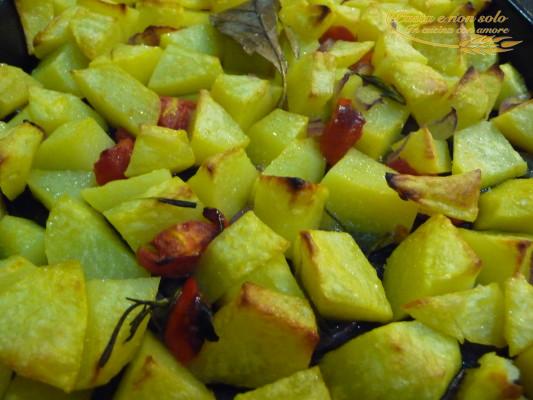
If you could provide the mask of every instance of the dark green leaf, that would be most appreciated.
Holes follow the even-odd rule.
[[[384,82],[379,78],[375,76],[362,74],[356,74],[360,76],[365,83],[372,85],[381,90],[383,96],[391,99],[403,105],[407,104],[404,98],[394,87],[389,85]]]
[[[283,94],[278,105],[284,104],[286,92],[286,77],[288,65],[279,43],[277,28],[277,24],[278,20],[277,13],[279,6],[277,0],[251,0],[239,6],[228,10],[221,13],[215,14],[210,17],[212,24],[222,33],[236,40],[243,48],[246,53],[250,54],[257,53],[273,64],[280,73],[282,77],[283,85]]]

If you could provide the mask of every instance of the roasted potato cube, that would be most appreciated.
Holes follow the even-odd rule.
[[[433,138],[432,134],[428,128],[424,127],[414,132],[411,132],[407,137],[396,143],[391,146],[393,151],[387,160],[386,164],[402,173],[415,173],[419,175],[433,175],[451,172],[451,160],[447,142],[444,140],[437,140]]]
[[[466,375],[460,386],[457,396],[457,400],[489,400],[512,399],[523,399],[522,395],[522,387],[516,383],[520,376],[519,370],[513,365],[512,361],[496,355],[496,353],[489,353],[482,356],[478,362],[481,365],[477,368],[467,370]]]
[[[308,367],[312,353],[318,341],[318,334],[314,314],[306,300],[297,297],[284,295],[246,282],[235,299],[216,313],[214,319],[214,326],[220,340],[216,342],[205,342],[200,352],[190,365],[191,370],[204,382],[218,382],[245,387],[255,388],[272,382]]]
[[[128,167],[125,172],[125,176],[129,177],[148,173],[156,169],[167,169],[174,173],[179,173],[194,165],[195,159],[186,131],[182,130],[177,130],[156,126],[141,125],[140,133],[136,139],[134,147]]]
[[[494,283],[487,286],[478,286],[472,289],[437,296],[420,298],[403,306],[409,315],[433,329],[444,334],[454,337],[462,344],[465,340],[475,343],[500,347],[505,347],[505,341],[503,335],[504,309],[504,296],[498,284]]]
[[[214,302],[224,295],[227,291],[244,277],[276,256],[283,253],[290,245],[285,239],[274,232],[250,210],[226,229],[212,241],[202,256],[199,265],[196,276],[201,290],[208,302]]]
[[[524,175],[527,171],[527,164],[500,132],[491,122],[484,121],[455,133],[453,140],[453,159],[452,170],[454,174],[460,174],[477,169],[481,169],[481,182],[483,188],[500,183],[508,179]]]
[[[319,365],[333,400],[364,399],[368,400],[419,399],[438,399],[444,394],[448,385],[461,366],[461,357],[457,341],[434,331],[420,323],[415,321],[393,323],[373,330],[349,341],[341,347],[326,354]]]
[[[29,92],[28,119],[35,123],[45,131],[49,135],[55,130],[65,123],[90,118],[94,119],[105,131],[107,128],[107,124],[101,116],[79,98],[73,95],[35,87],[32,87]]]
[[[250,144],[247,148],[247,152],[254,163],[259,166],[266,167],[273,160],[295,139],[302,139],[306,136],[308,123],[308,118],[299,114],[291,113],[278,108],[252,126],[247,132],[250,139]]]
[[[503,78],[502,87],[499,95],[497,100],[496,107],[500,106],[502,102],[511,97],[516,97],[528,94],[528,90],[523,78],[519,72],[510,64],[510,63],[506,63],[499,66],[503,74]]]
[[[336,320],[358,320],[386,322],[392,318],[392,312],[386,297],[385,292],[375,270],[363,254],[354,240],[349,234],[342,232],[335,232],[307,230],[300,232],[297,243],[294,247],[294,262],[297,275],[314,305],[323,317]]]
[[[206,206],[216,208],[222,211],[227,218],[232,218],[237,212],[245,207],[248,201],[253,185],[257,178],[258,172],[242,148],[234,148],[222,153],[215,154],[204,161],[197,172],[188,182],[192,189]]]
[[[412,204],[402,201],[393,190],[388,187],[385,178],[385,173],[394,171],[374,160],[355,149],[351,149],[336,165],[331,168],[322,181],[329,190],[330,194],[326,207],[328,211],[332,213],[349,229],[354,231],[374,233],[388,233],[400,229],[410,230],[418,209]]]
[[[331,25],[335,19],[335,2],[331,0],[314,0],[310,1],[294,0],[283,0],[281,3],[282,7],[279,13],[280,20],[292,30],[299,38],[308,40],[311,39],[318,39]],[[226,2],[229,0],[221,0]]]
[[[137,251],[139,247],[151,241],[160,232],[176,224],[193,220],[201,220],[203,206],[189,186],[178,177],[174,177],[150,188],[146,192],[139,194],[136,198],[122,203],[105,211],[104,214],[107,219],[117,230],[133,250]],[[177,199],[196,203],[196,208],[177,207],[173,205],[160,202],[156,198]]]
[[[63,46],[52,53],[45,59],[33,70],[32,75],[36,80],[42,83],[45,88],[52,90],[69,93],[81,97],[82,95],[70,72],[73,70],[86,68],[88,64],[88,60],[73,43],[68,43]]]
[[[387,261],[383,283],[396,320],[406,316],[406,311],[401,307],[414,300],[428,296],[433,296],[463,290],[470,289],[474,284],[481,267],[481,262],[474,252],[461,237],[457,229],[452,224],[449,219],[441,215],[435,215],[404,240],[394,251]]]
[[[283,255],[280,254],[275,256],[264,264],[256,268],[249,274],[243,277],[226,292],[221,301],[224,305],[228,303],[239,294],[241,288],[244,283],[249,282],[267,289],[271,289],[283,294],[299,297],[304,299],[305,297],[296,280],[292,273],[287,261]]]
[[[138,265],[135,258],[102,217],[88,206],[80,201],[72,199],[66,195],[57,201],[52,209],[47,222],[47,228],[45,234],[45,250],[49,263],[55,263],[70,260],[79,260],[83,267],[84,272],[87,279],[117,279],[142,277],[148,274]]]
[[[177,29],[182,27],[183,21],[184,10],[182,5],[175,1],[140,0],[136,2],[135,6],[139,13],[139,24],[137,27],[137,31],[141,31],[148,27],[155,26],[168,27]]]
[[[78,5],[86,8],[91,11],[101,15],[112,17],[116,20],[120,28],[122,40],[126,40],[136,32],[139,25],[140,12],[135,8],[126,6],[127,1],[117,3],[104,0],[77,0]]]
[[[510,356],[515,356],[533,345],[533,315],[530,308],[533,307],[533,286],[521,275],[517,275],[516,277],[510,278],[506,281],[504,286],[505,306],[505,314],[504,335],[509,347],[509,352]]]
[[[10,383],[6,393],[3,398],[3,400],[32,400],[36,399],[43,400],[91,400],[91,393],[88,391],[79,391],[68,393],[54,387],[33,380],[27,379],[17,374]]]
[[[249,139],[243,132],[240,127],[224,109],[221,105],[214,101],[208,91],[201,90],[194,118],[192,122],[191,135],[191,143],[196,159],[197,164],[204,162],[208,157],[232,148],[239,147],[245,147],[249,144]]]
[[[503,284],[506,279],[521,273],[528,279],[530,275],[530,267],[533,261],[533,238],[530,237],[489,232],[478,232],[473,230],[462,229],[458,230],[461,236],[475,252],[481,260],[482,264],[482,268],[477,279],[478,283],[485,285],[494,282]]]
[[[311,183],[298,178],[261,175],[258,180],[254,194],[254,211],[256,215],[276,232],[292,243],[296,240],[299,232],[305,229],[314,229],[318,228],[324,211],[324,207],[328,197],[328,190],[324,185]]]
[[[82,200],[81,193],[82,189],[88,188],[96,185],[95,178],[93,172],[85,171],[49,171],[33,169],[30,174],[27,183],[34,197],[41,202],[49,211],[62,195],[66,194],[72,198],[78,200]]]
[[[3,118],[12,113],[17,109],[22,107],[28,102],[29,94],[29,88],[35,86],[41,86],[41,84],[19,68],[5,64],[0,63],[0,118]]]
[[[54,17],[54,7],[52,2],[37,0],[16,0],[15,4],[24,32],[28,53],[33,55],[33,43],[34,37],[50,23]]]
[[[334,95],[335,70],[336,66],[335,55],[318,51],[302,56],[290,66],[287,77],[287,98],[289,111],[315,118],[323,117],[326,104]]]
[[[43,137],[43,132],[37,127],[29,123],[25,122],[8,132],[8,135],[0,139],[0,158],[2,161],[0,164],[0,188],[2,192],[8,199],[13,200],[24,191],[34,158]]]
[[[70,27],[70,23],[80,10],[80,8],[73,4],[60,12],[47,24],[45,28],[38,32],[33,39],[33,52],[38,59],[43,59],[60,47],[68,43],[72,43],[80,51],[76,44]]]
[[[120,68],[112,65],[106,65],[73,72],[78,86],[91,105],[109,121],[113,126],[124,128],[134,135],[139,133],[141,124],[156,125],[159,117],[160,109],[160,99],[156,94]]]
[[[479,205],[479,215],[474,225],[476,229],[484,230],[489,229],[513,232],[520,232],[528,234],[533,234],[533,179],[516,179],[507,181],[495,188],[481,195]]]
[[[340,40],[337,40],[328,51],[335,56],[336,64],[336,68],[347,68],[356,63],[364,56],[372,50],[374,46],[374,41],[356,42],[352,42]]]
[[[533,131],[531,128],[533,125],[533,100],[530,100],[513,108],[493,119],[492,122],[504,135],[512,144],[533,154]]]
[[[521,377],[521,382],[525,391],[525,394],[530,397],[533,395],[533,345],[526,350],[521,353],[515,360],[515,365],[519,368]]]
[[[140,348],[127,370],[119,385],[118,390],[113,398],[115,400],[150,400],[156,398],[162,400],[182,399],[187,400],[214,400],[213,394],[184,367],[172,355],[151,333],[147,332]]]
[[[37,268],[19,263],[14,259],[1,267],[1,279],[11,283],[9,288],[2,287],[0,291],[0,362],[13,370],[19,375],[46,383],[66,391],[73,390],[80,366],[84,344],[85,333],[87,326],[87,298],[83,271],[79,263],[71,261],[53,266]],[[23,273],[21,270],[31,269]]]
[[[478,169],[460,175],[440,176],[418,176],[399,174],[387,174],[386,177],[389,186],[398,192],[399,196],[403,199],[412,201],[419,205],[419,212],[429,215],[439,214],[443,214],[451,218],[471,222],[476,220],[478,213],[478,202],[480,194],[481,184],[481,171]]]
[[[34,164],[35,168],[49,170],[79,170],[92,171],[94,164],[99,158],[101,153],[106,149],[112,147],[115,143],[98,124],[94,119],[90,118],[68,122],[62,125],[58,128],[47,138],[41,144],[35,155]]]
[[[81,195],[85,201],[98,211],[103,212],[116,206],[123,202],[134,199],[140,196],[152,187],[153,187],[169,180],[173,177],[168,169],[158,169],[142,175],[137,176],[132,178],[112,181],[104,185],[85,189],[81,191]]]
[[[44,229],[32,221],[27,219],[6,215],[0,221],[0,258],[2,259],[17,255],[23,256],[36,265],[45,265],[47,262],[44,247]]]
[[[315,367],[298,372],[288,377],[279,380],[275,382],[244,394],[238,394],[234,400],[259,400],[280,399],[303,400],[330,400],[330,395],[321,375],[319,367]]]
[[[263,171],[264,175],[288,177],[296,177],[314,183],[320,182],[324,175],[326,166],[326,162],[324,157],[320,151],[318,143],[312,138],[294,140],[288,145]]]
[[[199,24],[175,31],[166,33],[161,36],[160,45],[164,48],[170,45],[175,45],[181,48],[191,51],[218,57],[222,55],[222,47],[221,34],[210,24]]]

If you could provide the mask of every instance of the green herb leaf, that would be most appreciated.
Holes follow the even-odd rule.
[[[384,82],[379,78],[375,76],[363,74],[356,74],[360,76],[365,83],[372,85],[381,90],[383,96],[391,99],[403,105],[407,104],[404,98],[394,87],[389,85]]]
[[[278,19],[277,14],[279,7],[278,0],[251,0],[241,5],[210,17],[211,23],[222,33],[236,40],[243,48],[246,53],[250,54],[257,53],[273,64],[280,73],[283,81],[283,92],[278,105],[282,105],[285,101],[286,89],[286,78],[288,65],[279,43],[277,28]]]

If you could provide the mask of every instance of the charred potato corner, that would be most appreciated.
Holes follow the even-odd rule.
[[[13,0],[34,69],[0,63],[0,399],[9,400],[453,400],[533,399],[533,102],[521,72],[500,56],[517,43],[476,33],[477,16],[487,4],[483,1],[449,0]]]

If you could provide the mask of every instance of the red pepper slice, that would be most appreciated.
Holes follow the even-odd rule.
[[[180,99],[173,97],[162,96],[160,99],[161,109],[158,124],[159,126],[177,130],[182,129],[187,130],[189,126],[193,113],[196,107],[196,103],[189,100]]]
[[[184,223],[178,224],[159,233],[149,245],[141,246],[137,252],[137,259],[140,264],[154,275],[158,276],[178,278],[185,276],[193,272],[201,255],[210,242],[220,231],[219,227],[213,223],[201,221],[189,221]]]
[[[391,168],[402,174],[419,175],[420,175],[408,162],[401,158],[397,157],[391,159],[387,161],[387,165]]]
[[[336,41],[340,40],[345,41],[351,41],[353,42],[357,40],[354,34],[344,26],[332,26],[321,36],[319,40],[320,44],[322,44],[327,41],[330,40]]]
[[[204,339],[198,333],[198,306],[201,301],[201,297],[197,283],[193,277],[187,279],[182,289],[181,295],[179,297],[171,312],[165,328],[164,337],[165,344],[180,363],[186,364],[194,358],[200,349]]]
[[[125,179],[125,172],[128,166],[134,146],[134,141],[132,137],[117,133],[117,137],[121,137],[121,138],[116,145],[103,151],[100,155],[99,160],[95,163],[93,167],[97,183],[103,185],[111,181],[122,179]]]
[[[354,109],[349,99],[339,99],[337,105],[336,109],[332,117],[326,126],[323,134],[320,138],[320,146],[322,154],[324,155],[329,165],[333,165],[341,159],[348,151],[360,138],[362,134],[362,129],[365,122],[364,118],[358,111]]]

